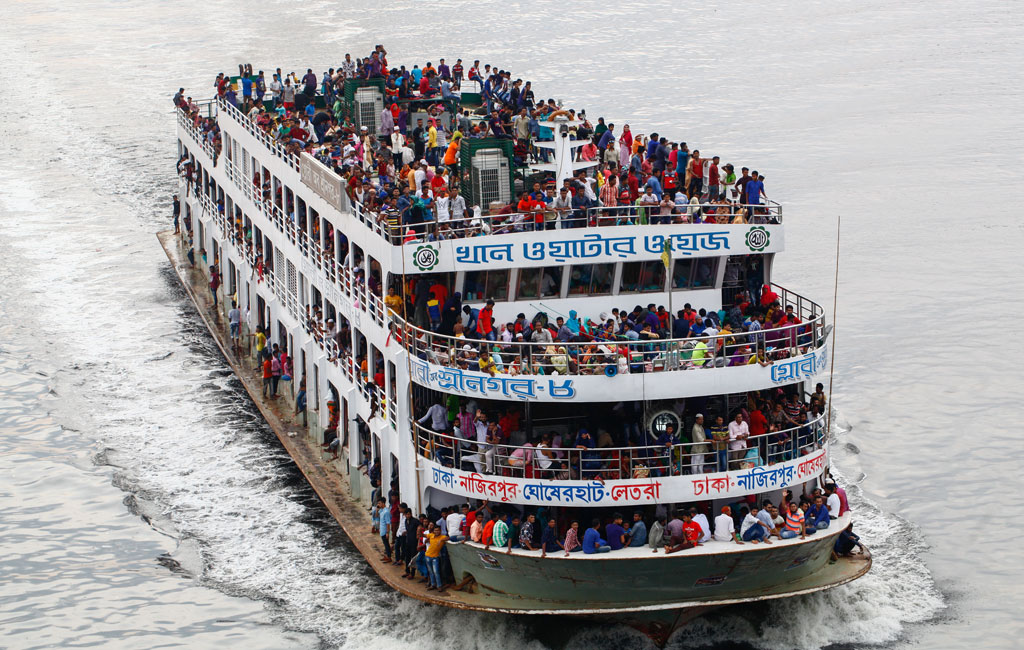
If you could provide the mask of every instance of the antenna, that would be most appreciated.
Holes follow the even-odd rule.
[[[836,249],[836,259],[834,289],[833,312],[833,326],[832,330],[833,346],[831,353],[830,368],[830,378],[827,404],[826,427],[826,438],[831,435],[832,394],[834,374],[835,350],[835,346],[837,327],[837,308],[838,286],[841,221],[841,215],[837,215],[837,222]]]

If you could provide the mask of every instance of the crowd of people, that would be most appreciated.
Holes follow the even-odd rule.
[[[240,64],[236,80],[221,72],[214,83],[218,98],[237,107],[291,155],[306,151],[343,176],[348,197],[379,222],[393,240],[443,239],[512,231],[640,223],[772,223],[778,216],[768,209],[764,174],[729,163],[661,135],[634,132],[628,123],[619,128],[600,117],[592,123],[585,111],[562,107],[552,99],[538,99],[530,83],[492,65],[431,63],[410,68],[388,65],[387,52],[380,44],[366,58],[345,57],[345,61],[317,76],[310,67],[301,77],[294,73],[254,71],[250,64]],[[516,166],[547,160],[548,150],[535,145],[554,139],[554,130],[544,122],[564,120],[572,138],[588,143],[576,150],[577,160],[595,163],[556,187],[551,179],[540,179],[503,206],[467,206],[460,190],[460,148],[464,139],[493,138],[512,141]],[[372,128],[356,125],[345,99],[345,82],[353,79],[384,84],[384,105]],[[219,153],[220,137],[215,120],[202,117],[196,104],[180,89],[174,100]],[[480,90],[481,106],[475,109],[461,104],[462,88],[471,81]],[[290,215],[295,207],[280,205]]]
[[[791,304],[784,305],[772,287],[766,285],[755,300],[746,291],[737,295],[729,309],[709,311],[685,305],[673,317],[663,305],[635,305],[633,309],[615,308],[591,318],[570,310],[566,319],[559,315],[552,320],[546,312],[539,312],[530,320],[521,312],[514,321],[499,324],[493,314],[494,301],[488,300],[481,309],[463,303],[460,291],[449,296],[446,287],[424,280],[406,307],[416,323],[427,321],[435,336],[425,331],[409,331],[409,347],[421,358],[437,365],[500,375],[572,375],[633,373],[760,364],[766,366],[804,352],[816,346],[816,326],[804,322]],[[430,310],[424,308],[427,302],[444,306]],[[399,298],[395,311],[403,305]]]
[[[555,480],[607,480],[721,472],[774,464],[806,455],[820,447],[820,420],[828,406],[823,385],[819,383],[814,392],[805,399],[793,390],[754,391],[747,394],[746,403],[723,412],[723,405],[705,398],[677,401],[672,407],[681,423],[678,431],[673,423],[660,429],[645,428],[642,403],[622,401],[605,408],[595,407],[590,418],[579,419],[570,427],[546,427],[526,421],[522,410],[516,403],[479,401],[448,394],[418,409],[417,443],[420,454],[444,466],[481,473]]]
[[[626,549],[648,549],[653,553],[667,555],[712,544],[772,544],[773,540],[805,539],[829,528],[850,510],[845,490],[830,480],[806,493],[795,497],[790,490],[783,490],[778,503],[750,495],[721,507],[713,518],[709,503],[654,506],[634,511],[626,518],[619,512],[607,513],[582,521],[573,517],[581,510],[549,507],[523,508],[506,504],[493,504],[485,500],[475,507],[467,503],[417,514],[399,499],[397,485],[393,485],[387,497],[380,495],[371,510],[372,531],[380,536],[384,561],[403,568],[403,578],[429,583],[427,589],[447,596],[446,588],[456,584],[447,552],[448,543],[473,543],[486,552],[539,551],[540,557],[569,557],[576,552],[586,555],[612,553]],[[833,559],[865,551],[849,522],[833,543]]]

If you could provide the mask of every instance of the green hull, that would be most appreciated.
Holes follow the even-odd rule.
[[[553,554],[541,559],[538,553],[518,552],[511,554],[471,544],[449,544],[448,550],[457,583],[471,575],[480,594],[487,596],[498,608],[525,613],[572,613],[645,611],[725,604],[787,593],[790,586],[799,591],[801,585],[815,583],[815,575],[826,571],[835,537],[843,529],[837,525],[804,540],[775,541],[772,545],[712,542],[702,547],[666,556],[661,549],[656,555],[649,549],[633,549],[594,556]]]

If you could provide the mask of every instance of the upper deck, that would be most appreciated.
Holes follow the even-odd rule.
[[[351,192],[352,173],[323,163],[330,160],[329,148],[312,146],[300,151],[282,146],[266,125],[261,125],[224,99],[215,102],[220,115],[230,117],[230,123],[220,125],[233,140],[249,140],[244,154],[228,146],[226,156],[232,163],[235,156],[255,154],[250,145],[257,144],[281,163],[271,173],[288,179],[290,188],[298,181],[324,203],[318,215],[350,215],[374,237],[394,248],[388,257],[392,269],[404,269],[407,273],[473,271],[494,263],[518,267],[535,267],[555,263],[581,261],[597,263],[655,259],[662,255],[667,241],[672,259],[783,251],[782,206],[773,200],[761,205],[731,203],[699,204],[672,202],[671,206],[619,205],[596,205],[570,210],[548,210],[546,221],[538,227],[535,213],[518,212],[513,204],[491,211],[475,205],[464,216],[403,225],[393,201],[361,200]],[[295,212],[287,195],[276,206],[284,215]],[[380,193],[382,186],[379,177],[367,177],[374,192]],[[249,136],[240,138],[236,126]],[[295,220],[285,226],[297,228]],[[194,129],[183,119],[186,129]]]

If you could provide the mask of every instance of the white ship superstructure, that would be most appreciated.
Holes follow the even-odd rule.
[[[696,409],[728,415],[748,408],[748,395],[758,391],[805,395],[828,364],[828,328],[820,305],[774,282],[771,263],[784,244],[781,206],[769,202],[754,223],[653,223],[634,208],[589,209],[585,219],[541,230],[525,229],[515,215],[475,214],[459,236],[435,241],[368,211],[350,198],[340,175],[307,153],[292,154],[224,99],[202,106],[219,124],[222,146],[219,156],[194,120],[179,110],[178,155],[188,159],[195,179],[180,179],[181,215],[190,221],[197,267],[215,265],[223,278],[222,309],[235,296],[244,316],[243,336],[263,326],[270,342],[288,350],[294,362],[293,386],[305,379],[311,422],[306,434],[319,446],[327,428],[342,438],[340,460],[323,459],[323,467],[344,477],[354,498],[369,507],[374,488],[365,469],[378,465],[383,492],[396,481],[413,512],[484,500],[521,509],[602,513],[702,503],[712,510],[754,496],[777,500],[784,489],[799,495],[817,485],[830,466],[824,412],[747,442],[745,454],[728,454],[725,468],[708,442],[653,442],[668,430],[689,435]],[[820,589],[838,582],[814,578],[826,566],[833,536],[850,520],[847,513],[827,531],[758,548],[712,543],[668,557],[643,549],[557,559],[522,550],[498,556],[470,543],[448,545],[456,580],[473,577],[485,609],[542,613],[615,613],[672,611]],[[449,297],[458,292],[474,314],[492,301],[496,327],[541,313],[549,319],[611,318],[612,309],[649,304],[727,312],[736,293],[769,291],[797,317],[783,327],[759,332],[667,339],[486,342],[437,332],[436,315],[387,309],[384,299],[389,287],[404,299],[426,285],[440,284]],[[474,434],[438,431],[418,422],[435,402],[456,409],[469,404],[514,418],[520,427],[502,444],[480,444]],[[613,606],[576,579],[601,574],[649,585],[667,571],[677,577],[646,592],[624,589]],[[566,122],[553,121],[555,160],[534,167],[557,174],[558,184],[574,170],[572,139],[557,132]],[[581,427],[598,437],[609,422],[626,423],[640,437],[592,447],[574,445]],[[495,364],[481,365],[480,356],[493,355]]]

